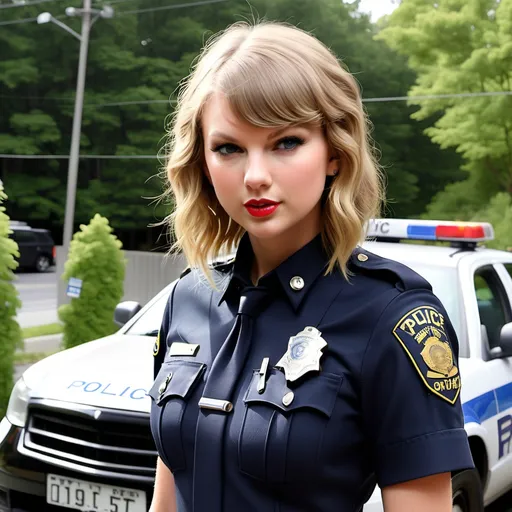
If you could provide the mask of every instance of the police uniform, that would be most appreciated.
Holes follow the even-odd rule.
[[[197,271],[190,271],[173,285],[155,352],[155,381],[150,393],[152,400],[151,427],[160,457],[174,474],[179,512],[237,512],[360,511],[378,483],[382,487],[443,472],[473,468],[459,397],[460,381],[456,336],[444,309],[427,282],[407,267],[357,248],[348,262],[349,281],[338,271],[325,275],[328,258],[323,249],[320,234],[253,286],[249,278],[253,254],[247,235],[241,240],[234,263],[213,271],[220,288],[214,291]]]

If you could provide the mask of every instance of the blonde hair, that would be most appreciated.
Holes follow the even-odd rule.
[[[353,250],[364,237],[367,221],[378,214],[383,196],[381,174],[372,153],[367,119],[363,108],[358,85],[354,78],[322,43],[307,32],[286,24],[265,22],[253,26],[238,22],[212,38],[204,48],[191,74],[185,81],[178,97],[177,108],[170,133],[167,175],[170,186],[166,193],[174,196],[175,208],[167,219],[176,239],[172,250],[183,251],[191,267],[199,267],[211,282],[208,259],[237,245],[245,230],[229,217],[219,203],[213,189],[205,176],[201,124],[203,108],[211,95],[219,92],[225,95],[236,115],[242,120],[260,127],[276,127],[309,123],[322,125],[329,146],[339,158],[339,173],[329,187],[323,209],[322,241],[330,259],[327,272],[332,272],[337,265],[347,277],[347,262]]]

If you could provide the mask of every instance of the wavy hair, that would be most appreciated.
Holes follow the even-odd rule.
[[[182,83],[169,136],[166,170],[169,186],[165,193],[174,197],[174,211],[166,219],[174,236],[173,251],[183,251],[190,266],[200,268],[212,283],[209,262],[213,257],[236,246],[245,230],[229,217],[217,200],[214,190],[205,176],[201,119],[205,104],[214,92],[224,94],[234,112],[241,120],[259,127],[277,127],[310,123],[321,124],[330,147],[339,159],[339,174],[327,185],[323,207],[322,241],[330,258],[327,273],[338,267],[347,277],[347,262],[353,250],[364,238],[367,221],[379,213],[383,198],[382,176],[373,153],[368,120],[364,110],[357,82],[323,43],[305,31],[283,23],[264,22],[253,25],[238,22],[210,39],[199,56],[189,77]]]

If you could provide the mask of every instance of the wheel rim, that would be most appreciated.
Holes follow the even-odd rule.
[[[49,262],[48,258],[44,257],[39,257],[37,261],[37,269],[41,271],[44,271],[48,269],[50,265],[49,266]]]
[[[467,500],[465,494],[462,490],[458,490],[453,496],[452,503],[452,512],[468,512]]]

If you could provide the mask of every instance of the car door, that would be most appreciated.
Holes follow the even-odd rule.
[[[18,244],[20,254],[19,263],[21,267],[29,267],[33,265],[35,261],[37,250],[38,243],[34,233],[28,230],[18,230],[14,230],[13,237]]]
[[[482,387],[491,390],[473,400],[471,405],[475,411],[479,408],[481,422],[489,433],[488,458],[490,477],[486,491],[487,499],[497,495],[512,484],[512,357],[499,356],[499,343],[501,328],[512,320],[511,295],[512,294],[510,277],[506,275],[506,281],[502,280],[504,276],[502,265],[493,265],[489,264],[476,268],[473,279],[482,335],[483,353],[486,360],[483,373],[479,376]],[[465,411],[471,404],[465,404]]]

